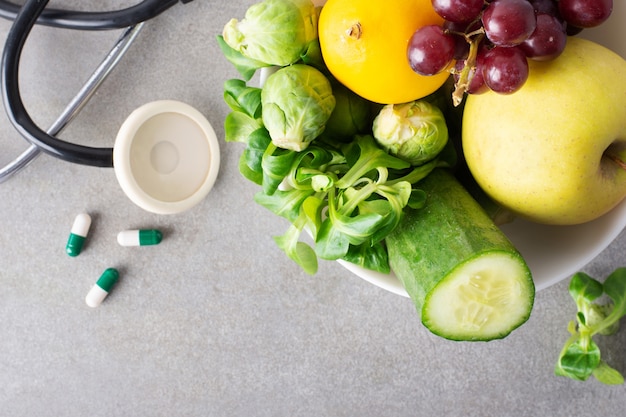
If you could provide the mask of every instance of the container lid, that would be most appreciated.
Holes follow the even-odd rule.
[[[172,214],[184,211],[196,205],[206,196],[213,186],[218,174],[220,161],[219,145],[214,130],[206,118],[196,109],[182,102],[170,100],[161,100],[146,104],[133,111],[121,126],[114,146],[113,157],[114,171],[122,189],[135,204],[148,211],[159,214]]]

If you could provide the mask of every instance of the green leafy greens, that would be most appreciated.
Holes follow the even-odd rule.
[[[255,196],[255,202],[289,221],[290,225],[284,234],[274,238],[277,245],[307,273],[314,274],[318,267],[318,258],[330,260],[342,259],[372,270],[388,273],[390,269],[384,239],[400,222],[405,207],[419,208],[425,205],[426,194],[414,186],[436,167],[453,163],[456,157],[450,145],[442,155],[416,165],[389,153],[375,140],[372,131],[372,123],[381,106],[366,100],[341,85],[330,74],[323,61],[317,35],[317,11],[310,0],[264,0],[249,9],[243,21],[231,20],[216,39],[224,55],[244,79],[231,79],[224,83],[224,100],[231,110],[224,123],[226,142],[239,142],[245,145],[239,163],[240,174],[262,188]],[[261,73],[260,88],[247,85],[259,69],[271,66],[265,81]],[[444,125],[441,131],[445,144],[448,133]],[[307,235],[315,244],[305,243]]]
[[[626,268],[618,268],[606,278],[604,284],[594,279],[582,272],[575,274],[570,281],[569,292],[576,304],[577,310],[576,321],[571,321],[568,326],[571,336],[564,345],[555,368],[555,374],[577,380],[585,381],[592,375],[603,384],[624,384],[624,378],[619,371],[609,366],[601,357],[600,349],[593,339],[595,334],[610,335],[617,331],[620,319],[626,314]],[[597,303],[604,294],[609,298],[609,302],[604,304]]]
[[[412,186],[442,163],[436,160],[413,168],[408,162],[390,155],[377,145],[370,134],[356,135],[351,142],[334,144],[318,140],[302,151],[283,149],[274,144],[258,113],[260,98],[257,87],[243,87],[242,80],[230,80],[225,83],[225,101],[233,111],[226,119],[226,137],[228,141],[244,142],[246,146],[241,156],[239,168],[244,177],[261,186],[262,191],[256,194],[254,201],[292,223],[284,235],[275,238],[277,245],[309,274],[317,272],[317,258],[332,260],[343,259],[373,270],[389,272],[387,254],[382,241],[399,222],[407,205],[416,208],[424,206],[425,194]],[[315,250],[300,239],[305,230],[315,242]]]

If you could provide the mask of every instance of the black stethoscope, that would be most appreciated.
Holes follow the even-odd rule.
[[[173,100],[159,100],[145,104],[132,112],[121,126],[112,148],[89,147],[60,140],[56,136],[82,108],[104,79],[119,61],[146,21],[179,2],[188,3],[193,0],[145,0],[134,6],[113,12],[86,12],[46,9],[48,0],[27,0],[21,8],[8,1],[0,0],[0,17],[13,19],[13,24],[8,34],[1,62],[1,77],[2,97],[8,118],[21,135],[30,143],[30,147],[9,164],[0,169],[0,182],[23,168],[39,154],[43,152],[65,161],[97,167],[113,167],[122,190],[134,203],[148,211],[160,214],[174,214],[189,209],[201,201],[211,189],[217,177],[220,163],[219,143],[211,124],[201,112],[185,103]],[[21,52],[31,30],[36,23],[63,28],[86,30],[125,29],[113,47],[82,88],[47,132],[37,126],[27,112],[20,96],[18,81],[18,71]]]
[[[22,7],[5,0],[0,0],[0,17],[13,20],[13,24],[7,36],[1,63],[1,77],[2,97],[9,120],[17,130],[31,145],[29,149],[0,171],[0,182],[23,167],[42,151],[63,160],[80,164],[101,167],[113,167],[113,148],[97,148],[74,144],[54,137],[78,111],[116,64],[140,30],[144,22],[158,15],[178,2],[188,3],[193,0],[144,0],[133,6],[121,10],[97,12],[76,11],[46,8],[48,0],[27,0]],[[99,67],[52,127],[46,132],[36,125],[29,115],[21,99],[18,78],[18,72],[21,52],[31,30],[36,23],[59,28],[82,30],[126,29]]]

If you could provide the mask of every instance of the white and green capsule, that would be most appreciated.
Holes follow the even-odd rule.
[[[79,255],[82,249],[85,240],[88,234],[91,224],[91,217],[86,213],[79,213],[76,217],[72,226],[66,246],[66,253],[70,256],[74,257]]]
[[[141,230],[126,230],[118,233],[117,238],[118,243],[122,246],[143,246],[156,245],[160,243],[162,239],[162,234],[159,230],[153,229],[143,229]]]
[[[119,273],[117,269],[113,268],[108,268],[103,273],[88,293],[85,299],[86,304],[90,307],[94,308],[99,306],[108,295],[110,291],[117,281],[119,277]]]

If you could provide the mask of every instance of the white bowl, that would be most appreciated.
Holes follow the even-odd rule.
[[[601,253],[619,234],[626,225],[626,199],[609,213],[591,222],[574,226],[552,226],[542,225],[518,219],[511,223],[501,227],[506,235],[520,252],[530,267],[535,285],[537,291],[544,289],[574,274]],[[394,274],[384,274],[366,269],[344,261],[338,261],[346,268],[358,276],[373,284],[396,294],[408,297],[404,287]]]
[[[518,219],[510,224],[504,225],[502,229],[526,260],[532,272],[536,290],[541,290],[573,275],[608,247],[626,225],[626,199],[609,213],[591,222],[574,226],[549,226],[537,224]],[[626,0],[616,0],[610,19],[599,27],[585,30],[579,35],[604,45],[626,58]],[[394,274],[382,274],[362,268],[344,261],[338,261],[346,268],[360,277],[377,286],[402,296],[408,296],[403,286]]]

